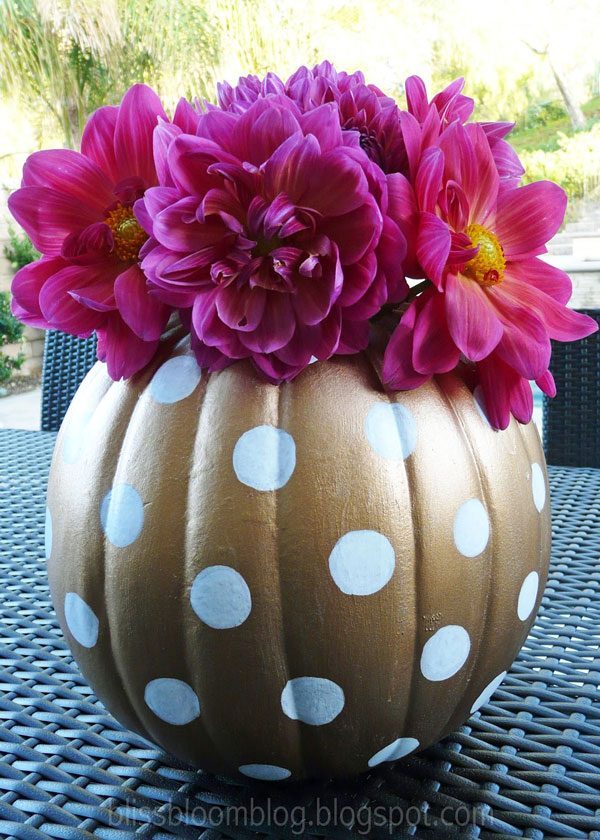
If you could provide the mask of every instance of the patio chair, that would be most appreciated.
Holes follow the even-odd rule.
[[[555,379],[558,393],[554,399],[544,398],[543,410],[544,448],[548,463],[561,466],[600,467],[600,333],[598,332],[584,340],[572,343],[553,342],[551,369]],[[583,309],[579,311],[592,317],[600,324],[600,309]]]
[[[51,330],[46,333],[43,366],[43,379],[41,413],[41,431],[58,431],[65,413],[79,385],[96,360],[96,348],[97,342],[95,334],[87,339],[80,339],[59,331]]]

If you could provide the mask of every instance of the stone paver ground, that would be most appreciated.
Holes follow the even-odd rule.
[[[32,430],[39,430],[40,424],[41,388],[24,393],[0,398],[0,428],[8,428]]]

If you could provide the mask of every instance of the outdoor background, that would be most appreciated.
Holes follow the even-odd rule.
[[[213,100],[217,80],[235,81],[240,74],[274,71],[284,78],[301,64],[312,65],[327,57],[341,70],[363,69],[367,79],[402,102],[405,76],[418,73],[434,93],[458,75],[466,76],[466,92],[475,99],[477,120],[515,120],[512,141],[527,169],[526,179],[552,178],[565,188],[571,200],[566,225],[551,244],[549,259],[571,273],[575,287],[573,306],[600,306],[600,3],[596,0],[305,0],[49,0],[0,0],[0,394],[0,425],[36,428],[39,397],[38,387],[43,337],[28,328],[23,335],[8,313],[8,294],[12,272],[36,256],[28,242],[9,222],[5,197],[18,185],[23,160],[33,150],[64,146],[76,148],[87,116],[101,104],[117,103],[128,86],[139,80],[153,85],[171,110],[180,96]]]

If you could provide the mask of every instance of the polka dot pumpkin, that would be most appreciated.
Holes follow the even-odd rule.
[[[545,583],[550,543],[549,499],[543,454],[536,429],[513,422],[503,433],[490,428],[479,402],[455,375],[447,375],[410,393],[384,394],[366,354],[312,365],[292,383],[278,388],[260,379],[245,362],[213,375],[199,370],[186,342],[166,341],[154,366],[128,383],[111,383],[102,364],[96,364],[77,393],[59,434],[49,484],[45,543],[54,602],[62,627],[81,669],[101,699],[119,720],[185,761],[219,773],[272,783],[305,778],[353,775],[402,758],[438,740],[511,686],[501,684],[533,621]]]

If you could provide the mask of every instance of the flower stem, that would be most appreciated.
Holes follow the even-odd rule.
[[[420,294],[426,290],[432,283],[426,279],[409,289],[409,293],[403,302],[404,303],[410,302],[416,298]]]
[[[381,309],[370,321],[377,322],[383,319],[386,319],[392,316],[399,320],[406,310],[411,301],[415,299],[420,294],[426,290],[431,284],[429,280],[424,280],[411,288],[406,298],[398,303],[385,304]]]

